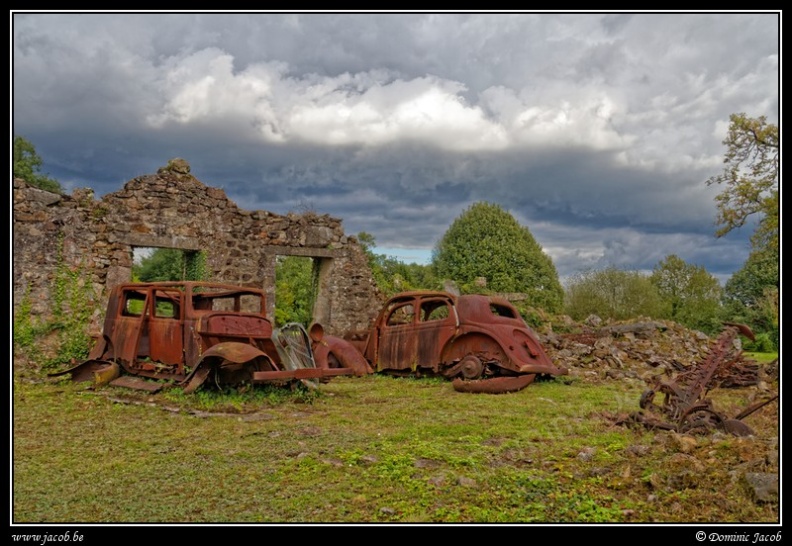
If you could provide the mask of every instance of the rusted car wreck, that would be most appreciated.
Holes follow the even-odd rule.
[[[532,383],[539,376],[555,376],[568,374],[568,370],[554,365],[544,350],[535,334],[526,324],[515,307],[505,298],[480,295],[455,295],[439,291],[412,291],[395,295],[386,302],[367,331],[347,333],[344,337],[356,346],[375,371],[394,374],[433,375],[452,379],[455,390],[462,392],[501,393],[517,391]]]
[[[217,283],[175,282],[129,283],[115,287],[109,298],[102,335],[95,343],[86,361],[54,375],[70,374],[74,381],[92,381],[98,385],[107,383],[151,390],[160,388],[156,383],[146,382],[141,378],[171,380],[191,393],[207,382],[219,386],[250,384],[268,384],[291,385],[302,382],[312,386],[338,375],[365,375],[373,372],[367,362],[350,344],[339,338],[324,335],[321,325],[314,325],[308,333],[301,325],[292,324],[276,330],[265,312],[265,293],[259,289]]]

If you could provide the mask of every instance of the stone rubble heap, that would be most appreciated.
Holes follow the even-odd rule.
[[[641,319],[625,322],[604,323],[599,317],[591,316],[581,325],[566,325],[565,329],[572,333],[538,332],[539,337],[550,357],[558,365],[568,368],[571,375],[590,380],[639,380],[649,383],[657,376],[671,376],[685,372],[705,358],[715,340],[700,331],[692,330],[672,321]],[[735,354],[741,355],[731,368],[735,372],[724,381],[723,387],[756,384],[760,379],[760,366],[740,354],[740,346],[735,346]]]

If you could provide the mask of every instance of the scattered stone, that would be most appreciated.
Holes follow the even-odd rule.
[[[702,462],[690,455],[683,453],[676,453],[667,458],[667,465],[670,470],[681,469],[690,470],[696,472],[703,472],[705,468]]]
[[[587,462],[593,459],[595,449],[590,447],[585,447],[577,454],[577,458],[582,461]]]
[[[682,453],[690,453],[697,447],[698,443],[695,437],[689,435],[672,433],[670,436],[670,442],[673,448]]]
[[[439,466],[438,462],[434,460],[421,458],[422,459],[417,459],[414,463],[415,468],[435,468]]]
[[[656,473],[652,473],[646,480],[653,489],[661,489],[663,485],[663,481],[661,477]]]
[[[443,475],[437,475],[439,476],[434,476],[430,477],[427,481],[428,483],[437,487],[439,487],[445,484],[447,480],[446,481],[446,477]]]
[[[629,454],[638,457],[644,456],[648,454],[650,450],[650,446],[636,444],[629,446],[624,450]]]
[[[743,482],[749,493],[755,502],[762,503],[779,502],[779,475],[776,473],[766,473],[750,472],[743,475]]]
[[[322,459],[322,462],[331,466],[338,467],[342,467],[344,466],[344,462],[342,460],[333,458],[329,458],[325,459]]]
[[[592,467],[587,470],[586,475],[589,477],[599,477],[604,476],[610,473],[610,471],[607,467],[603,467],[595,466],[597,467]]]
[[[586,318],[584,322],[587,326],[598,327],[602,324],[602,320],[599,316],[592,314]]]
[[[694,489],[698,486],[699,480],[699,474],[696,472],[685,470],[668,477],[667,484],[672,490]]]

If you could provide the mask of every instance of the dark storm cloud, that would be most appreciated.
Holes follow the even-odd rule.
[[[715,188],[703,182],[721,170],[728,116],[737,111],[778,121],[778,13],[677,14],[508,14],[192,13],[160,14],[18,13],[13,15],[13,133],[28,137],[44,160],[44,170],[70,188],[90,186],[100,195],[117,190],[132,177],[155,172],[172,157],[187,158],[197,179],[221,188],[242,207],[282,213],[310,209],[342,218],[347,233],[370,232],[381,246],[431,249],[453,220],[476,200],[497,202],[515,215],[552,257],[562,277],[585,268],[609,265],[646,270],[671,253],[726,279],[746,258],[748,229],[715,239]]]

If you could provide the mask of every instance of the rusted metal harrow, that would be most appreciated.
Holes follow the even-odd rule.
[[[741,350],[736,349],[734,339],[741,334],[753,340],[755,336],[746,325],[726,323],[725,328],[703,360],[670,380],[655,379],[655,386],[641,394],[640,403],[641,411],[632,414],[619,424],[639,423],[648,427],[692,434],[705,434],[717,429],[739,436],[746,436],[754,434],[753,430],[741,420],[778,398],[778,394],[753,404],[731,418],[714,409],[711,399],[705,397],[712,388],[747,384],[745,377],[746,367],[741,366],[743,359]],[[661,405],[654,402],[658,393],[664,396]]]

